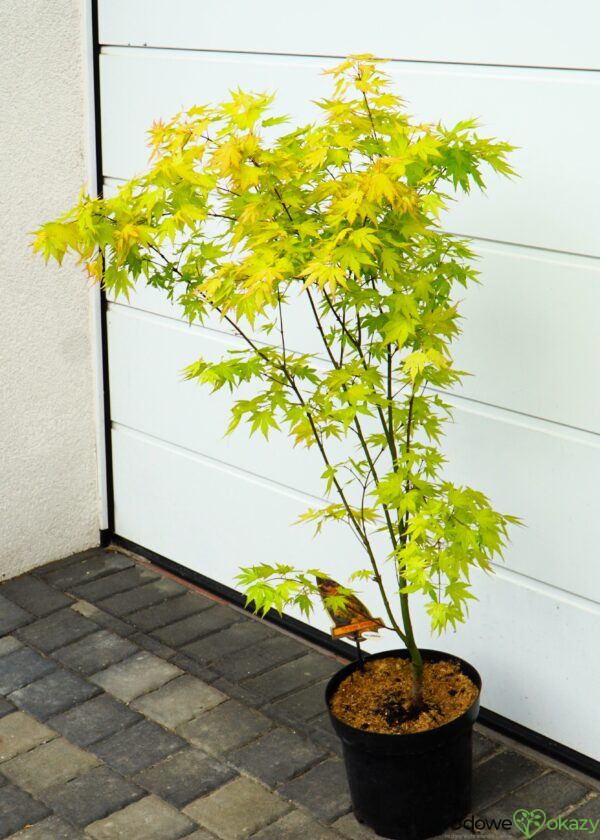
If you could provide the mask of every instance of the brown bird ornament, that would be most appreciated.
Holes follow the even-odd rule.
[[[358,642],[364,640],[364,634],[368,632],[377,632],[385,625],[381,619],[373,617],[367,607],[353,594],[345,595],[346,601],[342,607],[333,608],[324,600],[329,597],[342,594],[343,586],[331,578],[316,577],[317,586],[327,612],[334,623],[332,630],[332,638],[340,638],[348,635]]]

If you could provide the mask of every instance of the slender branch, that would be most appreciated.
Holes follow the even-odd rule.
[[[326,338],[320,318],[312,295],[309,286],[305,290],[316,325],[318,331],[327,354],[331,363],[335,369],[339,369],[340,365],[336,361],[329,343]]]
[[[373,136],[378,143],[380,139],[377,133],[373,117],[366,93],[364,90],[361,90],[362,96],[369,119]],[[360,82],[363,78],[359,69],[357,69],[357,78]]]
[[[320,317],[309,288],[306,290],[318,331],[334,369],[340,369],[325,335]],[[374,463],[361,426],[359,419],[355,416],[353,423],[359,439],[364,454],[377,484],[379,480]],[[391,517],[387,505],[382,504],[388,530],[394,550],[396,547],[397,543]],[[344,384],[342,390],[347,390]]]
[[[284,201],[277,187],[274,187],[273,189],[285,212],[288,217],[289,221],[293,223],[292,217],[288,207]],[[257,165],[259,164],[254,164]]]
[[[281,295],[278,288],[277,293],[278,306],[279,318],[279,326],[281,339],[282,353],[284,364],[286,363],[286,348],[283,317]]]
[[[407,640],[407,646],[410,652],[413,672],[412,699],[415,708],[421,708],[423,703],[422,687],[423,659],[415,641],[410,613],[408,593],[402,591],[405,585],[405,579],[400,570],[399,578],[403,585],[400,592],[400,601],[403,624]],[[406,428],[406,454],[410,452],[414,402],[415,396],[415,383],[413,383],[409,405]],[[405,546],[409,540],[407,532],[409,520],[408,510],[403,519],[403,524],[400,536],[401,545]],[[405,484],[405,494],[409,491],[410,485],[408,477]]]
[[[392,356],[391,345],[388,345],[386,353],[387,357],[387,391],[388,413],[388,428],[390,431],[389,439],[390,451],[392,458],[394,471],[398,470],[397,459],[397,450],[394,435],[393,404],[393,399],[392,392],[393,388],[392,373]]]
[[[340,341],[340,350],[339,367],[342,368],[343,364],[345,345],[345,341],[343,337],[343,332],[342,334],[342,338]],[[346,306],[344,305],[342,313],[342,323],[345,328],[346,318]]]
[[[326,289],[323,287],[321,291],[328,305],[330,311],[342,329],[342,332],[348,339],[354,347],[360,358],[365,368],[367,368],[366,362],[360,342],[352,334],[347,327],[345,320],[341,319]]]
[[[213,218],[219,218],[234,222],[238,221],[235,218],[225,214],[216,213],[212,212],[208,212],[206,216]]]
[[[341,327],[343,332],[352,343],[360,359],[364,369],[368,370],[370,366],[363,352],[361,344],[358,341],[347,328],[345,324],[340,318],[334,305],[326,290],[323,288],[322,292],[331,312]],[[376,411],[380,421],[392,458],[394,458],[395,446],[395,442],[393,438],[393,427],[388,427],[383,410],[380,406],[376,406]]]

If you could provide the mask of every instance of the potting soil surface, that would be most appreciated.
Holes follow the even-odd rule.
[[[457,663],[450,661],[425,663],[423,673],[423,695],[424,707],[421,711],[411,708],[412,676],[410,661],[391,657],[367,662],[362,670],[356,670],[340,684],[331,701],[331,711],[338,718],[350,726],[375,733],[392,734],[421,732],[438,727],[460,716],[472,705],[478,695],[478,688],[461,670]]]

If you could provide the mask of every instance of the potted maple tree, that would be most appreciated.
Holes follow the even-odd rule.
[[[505,545],[508,525],[517,519],[494,511],[483,493],[450,482],[440,446],[443,424],[452,414],[444,393],[464,376],[454,367],[450,347],[460,330],[456,291],[477,280],[468,243],[441,230],[438,217],[457,193],[483,186],[483,169],[510,176],[509,144],[480,136],[471,119],[449,128],[411,121],[378,63],[369,56],[356,56],[329,71],[334,81],[332,96],[319,102],[324,120],[289,132],[277,127],[285,119],[266,116],[271,96],[236,91],[222,105],[199,105],[151,128],[152,158],[147,172],[123,185],[110,199],[82,195],[74,209],[37,231],[34,248],[60,261],[68,250],[77,253],[90,274],[115,294],[125,294],[141,279],[179,302],[189,322],[205,323],[216,315],[241,339],[243,347],[216,361],[196,360],[185,370],[188,378],[234,394],[230,432],[242,421],[263,435],[285,428],[294,444],[318,449],[328,501],[302,517],[320,528],[331,519],[349,525],[365,558],[341,586],[320,569],[299,569],[275,562],[243,568],[239,578],[257,612],[293,604],[308,615],[319,595],[335,619],[335,634],[360,639],[367,630],[389,629],[403,646],[345,667],[331,681],[326,694],[334,726],[342,740],[355,814],[384,836],[413,840],[438,833],[469,810],[471,729],[478,709],[481,680],[471,665],[451,655],[418,647],[409,613],[412,596],[419,594],[436,633],[463,621],[471,594],[469,576],[473,567],[489,571]],[[304,353],[289,342],[289,311],[303,309],[320,347]],[[355,597],[351,585],[355,580],[376,587],[383,617],[374,619]],[[387,559],[394,565],[394,583],[386,586],[381,569]]]

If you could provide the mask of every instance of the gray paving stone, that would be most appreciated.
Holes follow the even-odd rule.
[[[33,569],[31,573],[37,577],[44,577],[49,573],[56,570],[65,568],[76,563],[80,563],[94,557],[102,556],[106,553],[107,549],[101,546],[96,546],[89,549],[52,561],[44,566]]]
[[[103,610],[121,617],[145,607],[156,604],[181,594],[184,589],[181,585],[170,579],[160,577],[155,581],[112,596],[99,601],[99,605]]]
[[[249,621],[245,622],[239,622],[201,639],[195,641],[183,647],[184,653],[204,664],[210,664],[228,657],[235,652],[256,644],[263,640],[274,636],[275,632],[267,626],[256,622]]]
[[[112,631],[125,638],[135,632],[135,627],[110,614],[105,612],[87,601],[79,600],[72,605],[71,609],[91,620],[97,625],[104,628]]]
[[[106,694],[101,694],[69,710],[48,719],[47,724],[79,746],[86,747],[98,741],[109,737],[131,725],[142,720],[141,716],[123,704]]]
[[[480,764],[474,769],[472,807],[474,813],[478,813],[520,785],[531,780],[542,773],[543,767],[535,762],[519,753],[506,750],[501,752]]]
[[[9,840],[84,840],[84,835],[78,830],[69,825],[57,816],[51,816],[35,824],[27,827],[17,833],[10,836]]]
[[[563,812],[565,808],[578,802],[586,795],[588,789],[571,777],[552,771],[540,776],[504,797],[482,812],[481,816],[491,819],[512,819],[514,812],[520,809],[530,810],[534,808],[543,810],[548,820]],[[505,832],[517,837],[521,837],[522,831],[514,823],[511,831]],[[600,819],[600,806],[597,814]]]
[[[333,728],[331,722],[328,710],[326,709],[321,712],[321,713],[310,720],[310,724],[311,728],[317,727],[324,730],[333,732]]]
[[[182,808],[193,800],[205,795],[233,778],[236,774],[232,768],[196,749],[191,748],[181,751],[134,776],[134,782],[159,796],[178,808]]]
[[[181,653],[177,653],[170,661],[175,665],[185,671],[201,679],[205,682],[210,683],[219,678],[219,674],[213,669],[199,663],[195,660]]]
[[[131,705],[137,711],[166,727],[173,729],[223,702],[227,699],[226,695],[198,679],[186,674],[169,682],[157,690],[137,698]]]
[[[292,721],[305,721],[319,714],[326,709],[325,690],[328,680],[325,680],[302,689],[276,702],[269,707],[266,713],[282,714],[283,718]]]
[[[0,656],[4,656],[22,647],[22,643],[15,637],[11,635],[8,635],[0,638]]]
[[[8,701],[3,697],[0,697],[0,717],[4,717],[6,715],[16,711],[16,708]]]
[[[6,634],[32,621],[33,616],[11,601],[4,597],[0,593],[0,635]]]
[[[58,649],[53,652],[53,656],[64,665],[85,675],[89,675],[120,661],[138,652],[138,648],[129,641],[103,628],[83,638],[74,643]]]
[[[189,804],[183,811],[202,826],[224,840],[243,840],[284,814],[290,806],[279,797],[252,780],[240,776],[212,793]]]
[[[244,686],[265,702],[274,700],[282,695],[290,693],[306,686],[311,683],[330,677],[341,667],[337,661],[319,653],[309,651],[306,655],[270,670],[267,679],[262,676],[248,679],[244,682]]]
[[[271,725],[270,721],[261,713],[234,700],[229,700],[185,724],[178,728],[178,733],[195,745],[204,749],[214,755],[221,755],[229,750],[242,745],[252,740],[268,730]]]
[[[146,650],[163,659],[170,660],[176,655],[177,651],[148,635],[139,631],[133,633],[129,638],[133,643]]]
[[[56,733],[23,711],[17,711],[0,718],[0,761],[5,761],[40,744],[56,737]]]
[[[20,639],[47,653],[77,640],[97,630],[96,625],[70,608],[65,608],[53,613],[30,624],[18,630],[17,634]]]
[[[99,766],[62,785],[57,785],[45,790],[40,795],[44,802],[62,818],[76,827],[83,827],[106,816],[143,796],[144,791],[108,768]]]
[[[195,592],[187,591],[183,594],[158,605],[142,609],[128,615],[128,620],[142,630],[147,632],[177,621],[210,608],[216,603],[210,599]]]
[[[211,608],[175,622],[152,632],[153,636],[169,646],[177,648],[201,637],[205,636],[242,619],[238,613],[228,607],[216,603]]]
[[[284,816],[252,836],[252,840],[339,840],[339,835],[318,823],[303,812],[295,810]]]
[[[231,698],[252,707],[261,708],[265,705],[253,693],[246,689],[238,682],[232,681],[220,676],[211,683],[216,688],[226,694]]]
[[[158,579],[159,575],[143,565],[133,565],[126,569],[112,573],[98,579],[72,587],[72,592],[79,598],[91,602],[95,602],[130,589],[141,586]]]
[[[182,673],[178,668],[146,651],[142,651],[91,676],[91,680],[111,694],[125,702],[129,702],[138,696],[158,688],[166,682]]]
[[[63,590],[69,590],[76,586],[114,572],[134,565],[134,561],[130,558],[117,552],[108,550],[96,551],[85,558],[63,565],[58,565],[51,567],[46,571],[37,573],[48,583]]]
[[[56,784],[64,783],[97,765],[99,762],[96,756],[73,745],[63,738],[57,738],[15,757],[2,765],[2,773],[18,786],[34,796],[38,796],[43,790]]]
[[[174,754],[187,746],[186,742],[178,736],[163,729],[152,721],[144,720],[104,740],[91,745],[90,749],[94,752],[107,764],[126,775],[132,775],[169,756]]]
[[[44,616],[63,607],[70,606],[71,600],[62,593],[58,592],[43,581],[31,575],[25,575],[18,578],[11,580],[1,586],[0,593],[26,611],[36,616]]]
[[[350,800],[343,762],[335,758],[330,758],[305,773],[286,783],[279,790],[280,795],[293,801],[307,810],[320,820],[329,821],[339,817],[350,809]]]
[[[330,752],[341,757],[342,753],[342,745],[340,740],[334,731],[327,711],[324,712],[312,719],[306,726],[306,731],[308,736],[313,742],[318,744]],[[295,726],[300,725],[296,721]]]
[[[346,838],[350,840],[374,840],[378,837],[373,830],[368,827],[363,825],[356,820],[353,813],[348,813],[333,823],[333,827]]]
[[[595,822],[600,819],[600,796],[596,795],[563,817],[559,824],[550,829],[546,828],[540,833],[535,836],[536,840],[581,840],[582,837],[586,840],[596,840],[600,834],[600,823]],[[596,826],[595,830],[590,831],[589,822],[587,831],[576,829],[574,825],[580,826],[580,820],[592,820]]]
[[[253,646],[237,652],[232,656],[218,663],[218,670],[227,678],[231,680],[241,680],[248,677],[254,676],[282,663],[297,658],[306,653],[306,646],[286,635],[277,635]]]
[[[23,646],[1,658],[0,659],[0,694],[6,695],[17,689],[22,687],[53,671],[56,666],[32,649]]]
[[[228,754],[228,760],[247,774],[256,778],[271,787],[285,781],[325,757],[325,752],[288,729],[278,728],[272,730],[253,742]]]
[[[190,830],[194,828],[194,823],[189,819],[165,803],[153,796],[148,796],[143,799],[131,804],[107,817],[88,826],[85,833],[96,840],[144,840],[175,840],[189,835]]]
[[[498,748],[498,744],[480,733],[474,730],[473,735],[473,761],[476,763],[480,761],[485,757]]]
[[[8,699],[18,707],[32,714],[39,719],[43,720],[86,700],[98,693],[98,688],[67,670],[58,668],[51,673],[32,683],[9,694]]]
[[[5,784],[0,789],[0,837],[4,838],[23,828],[26,824],[34,824],[49,815],[50,811],[44,804],[35,800],[24,791],[11,784]]]

